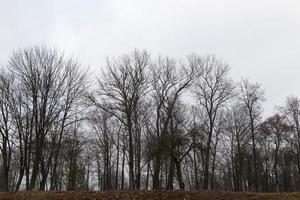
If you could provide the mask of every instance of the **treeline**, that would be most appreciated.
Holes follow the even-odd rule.
[[[15,51],[6,66],[2,67],[0,77],[0,190],[5,191],[30,190],[84,190],[155,189],[176,189],[203,190],[214,189],[237,191],[283,192],[300,190],[300,129],[299,125],[300,107],[300,99],[292,96],[287,98],[286,104],[275,109],[274,115],[264,119],[262,105],[265,100],[264,91],[258,83],[252,83],[245,78],[238,82],[232,80],[229,75],[229,68],[226,63],[212,55],[204,56],[193,54],[180,61],[167,57],[151,58],[147,52],[137,50],[117,58],[108,58],[95,80],[81,64],[54,49],[37,46]]]

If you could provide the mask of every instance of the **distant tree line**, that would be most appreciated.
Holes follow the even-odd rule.
[[[265,99],[264,91],[258,83],[253,83],[246,79],[236,82],[230,78],[228,64],[212,55],[204,56],[192,54],[181,61],[167,57],[151,58],[148,52],[136,50],[117,58],[107,58],[106,65],[101,67],[95,81],[83,65],[56,50],[41,46],[35,46],[15,51],[6,66],[1,67],[0,78],[0,191],[37,190],[111,190],[134,189],[164,189],[213,190],[272,192],[300,191],[300,99],[294,96],[287,97],[285,105],[275,108],[275,114],[264,119],[262,106]]]

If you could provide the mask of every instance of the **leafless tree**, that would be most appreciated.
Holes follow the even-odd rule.
[[[140,111],[139,106],[141,105],[144,96],[147,91],[147,84],[146,71],[149,64],[149,54],[145,51],[140,52],[136,50],[132,54],[123,56],[123,57],[116,59],[107,59],[106,71],[103,70],[102,75],[98,80],[99,87],[95,95],[90,95],[88,99],[100,108],[111,114],[119,120],[123,124],[127,131],[128,145],[128,154],[129,158],[128,162],[129,166],[129,188],[132,189],[139,185],[135,183],[136,178],[134,173],[135,169],[134,161],[136,156],[139,157],[141,150],[140,150],[134,154],[134,149],[138,143],[135,143],[134,135],[138,136],[136,127],[139,125],[134,123],[136,123],[135,117]]]
[[[78,62],[53,49],[39,46],[17,50],[13,53],[6,67],[1,68],[0,79],[0,191],[35,190],[89,190],[150,189],[180,189],[204,189],[246,191],[277,192],[300,191],[300,130],[299,126],[300,100],[293,96],[288,97],[285,105],[276,110],[279,114],[264,118],[262,106],[264,99],[264,93],[259,84],[245,80],[235,83],[229,76],[229,68],[226,63],[214,56],[201,56],[193,54],[182,61],[161,56],[152,60],[147,52],[137,50],[120,57],[107,59],[106,65],[98,76],[98,84],[94,87],[88,87],[88,78],[87,73]]]
[[[161,189],[160,173],[162,162],[163,155],[162,153],[165,142],[166,137],[170,131],[170,126],[175,108],[183,92],[190,87],[199,75],[201,71],[202,66],[199,66],[197,62],[195,57],[191,56],[186,64],[181,64],[179,68],[176,62],[174,59],[160,57],[157,62],[153,66],[152,73],[151,88],[152,90],[151,95],[153,103],[154,117],[154,124],[153,128],[154,132],[152,138],[152,143],[153,169],[153,189]]]
[[[290,129],[289,125],[285,123],[284,118],[278,114],[274,114],[276,115],[270,117],[260,125],[261,132],[262,132],[267,135],[271,138],[275,146],[274,155],[274,162],[273,166],[275,177],[276,192],[280,192],[279,185],[278,165],[279,155],[279,151],[280,149],[286,134],[288,133]]]
[[[246,166],[244,152],[247,151],[247,145],[250,139],[249,134],[249,122],[245,106],[238,103],[234,103],[228,110],[226,113],[225,132],[225,138],[228,137],[228,145],[230,149],[230,154],[232,169],[233,185],[234,191],[241,191],[245,190],[243,183],[245,179],[243,172]]]
[[[31,120],[29,130],[30,140],[34,141],[33,150],[29,150],[33,155],[32,172],[28,189],[34,189],[36,185],[39,172],[41,173],[40,189],[44,191],[53,156],[57,159],[57,155],[59,154],[61,138],[63,133],[64,128],[69,124],[66,122],[70,115],[70,111],[80,95],[84,90],[85,73],[81,73],[78,68],[78,64],[71,59],[64,59],[63,54],[59,54],[56,50],[50,49],[43,47],[31,47],[33,48],[23,49],[15,52],[11,58],[9,64],[10,69],[16,76],[20,85],[19,89],[24,92],[26,103]],[[51,135],[51,141],[58,141],[58,143],[49,141]],[[60,124],[58,129],[56,124]]]
[[[12,156],[12,147],[13,143],[12,136],[13,132],[12,121],[12,116],[10,111],[11,109],[11,94],[13,90],[13,78],[7,73],[3,69],[0,76],[0,149],[1,153],[0,172],[0,191],[7,191],[11,189],[9,180]]]
[[[209,172],[212,141],[213,136],[215,133],[216,120],[219,112],[222,108],[233,96],[233,92],[234,88],[232,80],[228,76],[229,69],[228,66],[214,56],[209,56],[198,59],[199,65],[202,65],[204,70],[201,76],[197,81],[193,90],[197,100],[199,106],[204,108],[205,114],[205,131],[207,135],[206,142],[205,150],[204,171],[204,176],[203,189],[209,189]]]
[[[246,111],[249,119],[252,145],[252,149],[253,163],[254,173],[253,180],[255,188],[255,191],[259,192],[259,181],[257,161],[256,142],[256,131],[262,112],[262,105],[261,105],[264,100],[264,93],[259,84],[257,83],[250,83],[247,79],[243,79],[240,85],[240,99],[243,104],[246,108]]]

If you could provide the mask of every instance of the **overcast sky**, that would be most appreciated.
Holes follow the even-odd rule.
[[[274,106],[283,104],[286,97],[292,94],[300,96],[300,0],[294,0],[158,0],[0,0],[0,65],[6,64],[13,50],[35,44],[42,44],[56,47],[77,58],[83,63],[94,70],[102,66],[107,56],[119,56],[135,48],[148,50],[154,55],[167,55],[177,58],[181,58],[193,52],[201,54],[214,54],[230,64],[232,77],[237,81],[242,77],[249,77],[251,81],[258,81],[265,90],[267,101],[265,105],[265,112],[271,115]]]

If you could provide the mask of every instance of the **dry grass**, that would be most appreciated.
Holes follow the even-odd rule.
[[[111,200],[120,199],[129,200],[133,199],[137,200],[141,199],[156,200],[162,199],[179,200],[245,200],[295,200],[300,199],[300,193],[259,193],[237,193],[233,192],[211,191],[170,191],[148,191],[143,190],[139,191],[122,191],[114,192],[116,191],[106,192],[20,192],[0,193],[0,200],[74,200]]]

